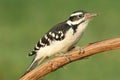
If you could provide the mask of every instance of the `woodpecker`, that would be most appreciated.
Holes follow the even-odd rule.
[[[38,42],[34,48],[31,52],[30,54],[29,52],[29,56],[35,55],[35,56],[30,66],[27,70],[27,72],[31,71],[32,70],[45,59],[48,57],[49,57],[58,53],[65,53],[73,47],[74,47],[81,37],[83,35],[84,31],[90,20],[96,16],[98,15],[93,13],[89,13],[87,12],[82,10],[78,10],[78,11],[73,12],[68,19],[54,26],[46,33],[45,34]]]

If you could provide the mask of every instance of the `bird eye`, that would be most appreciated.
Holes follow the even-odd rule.
[[[83,14],[79,14],[81,15],[72,16],[69,18],[71,21],[75,21],[78,20],[83,17]]]
[[[82,18],[83,16],[83,14],[81,14],[80,13],[79,18]]]

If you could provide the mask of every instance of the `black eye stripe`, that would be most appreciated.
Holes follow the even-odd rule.
[[[69,19],[72,21],[79,19],[78,18],[78,16],[71,16]]]
[[[73,21],[75,16],[71,16],[69,19],[72,21]]]
[[[80,14],[79,17],[80,18],[84,17],[84,15],[82,14]]]
[[[69,18],[72,22],[73,21],[77,20],[83,17],[81,14],[81,16],[77,15],[79,16],[72,16]]]

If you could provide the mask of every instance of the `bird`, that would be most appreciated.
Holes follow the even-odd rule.
[[[41,38],[40,39],[32,51],[27,55],[31,56],[35,55],[33,60],[31,64],[28,68],[26,72],[27,73],[31,71],[32,70],[44,60],[49,57],[53,55],[61,53],[65,53],[73,48],[78,42],[81,38],[81,37],[83,34],[87,26],[91,19],[92,19],[96,16],[98,15],[95,13],[85,12],[87,11],[81,10],[76,10],[78,11],[74,11],[68,18],[69,19],[67,19],[62,22],[55,25],[46,33],[45,33],[43,37]]]

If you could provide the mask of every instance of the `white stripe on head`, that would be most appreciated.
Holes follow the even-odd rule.
[[[71,26],[73,25],[77,25],[83,21],[85,19],[84,18],[74,21],[69,20],[68,19],[67,24]]]
[[[84,13],[80,12],[76,12],[78,13],[74,13],[69,16],[76,16]]]

